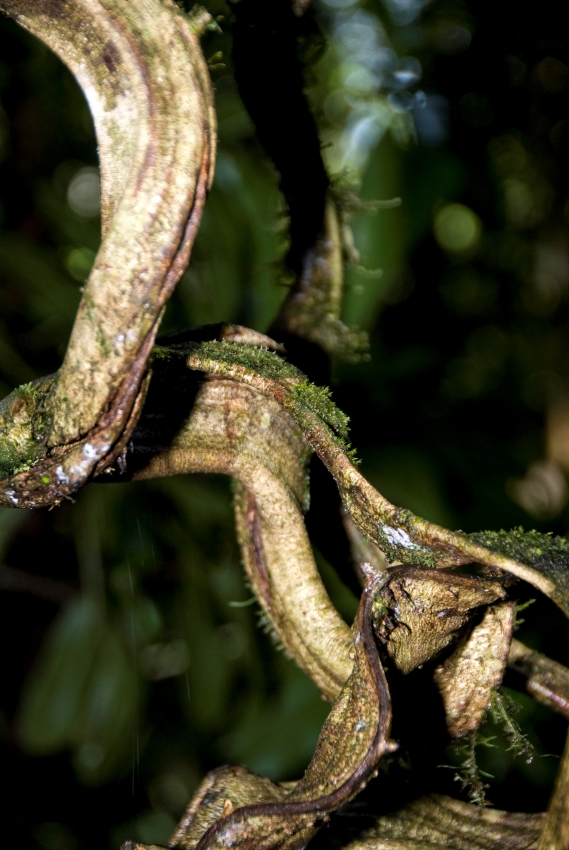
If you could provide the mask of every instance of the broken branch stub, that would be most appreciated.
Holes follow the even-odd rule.
[[[164,305],[187,264],[214,169],[215,119],[209,74],[190,20],[171,0],[141,0],[136,4],[123,0],[0,0],[0,9],[44,41],[67,64],[84,91],[93,116],[100,153],[102,205],[102,243],[84,290],[63,365],[55,377],[39,381],[23,400],[19,390],[4,403],[1,439],[9,443],[11,464],[0,504],[24,507],[55,503],[83,485],[96,468],[100,470],[119,452],[138,416],[148,358]],[[17,428],[10,428],[14,404],[21,420]]]

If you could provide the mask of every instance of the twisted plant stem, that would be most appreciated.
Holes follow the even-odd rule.
[[[170,0],[46,0],[0,0],[0,8],[50,46],[71,70],[84,91],[94,119],[100,155],[102,191],[102,243],[84,290],[62,367],[54,378],[41,380],[24,400],[16,390],[17,411],[5,404],[6,419],[20,417],[1,437],[13,447],[13,472],[0,497],[1,504],[28,508],[57,503],[85,484],[95,469],[106,467],[123,448],[140,412],[147,362],[164,306],[187,263],[213,173],[216,125],[209,74],[189,18]]]
[[[302,398],[302,394],[294,391],[303,382],[286,376],[279,380],[232,359],[228,348],[226,357],[221,349],[217,357],[196,347],[187,358],[188,368],[230,379],[253,387],[265,395],[274,399],[291,415],[301,429],[307,442],[318,455],[335,479],[345,508],[361,532],[390,554],[393,560],[398,559],[405,563],[422,563],[443,567],[475,562],[503,570],[533,585],[564,607],[565,603],[554,581],[526,564],[477,543],[460,533],[451,531],[417,517],[407,510],[394,506],[369,483],[354,465],[342,443],[320,416]]]

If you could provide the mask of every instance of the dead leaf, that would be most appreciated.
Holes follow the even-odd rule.
[[[490,702],[492,690],[500,685],[505,671],[515,618],[515,602],[500,602],[487,608],[481,621],[469,634],[462,639],[452,654],[435,670],[434,677],[444,703],[448,732],[453,737],[461,737],[478,728],[483,719]]]

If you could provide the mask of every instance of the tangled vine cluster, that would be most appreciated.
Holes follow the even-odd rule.
[[[360,850],[481,847],[558,849],[569,847],[569,749],[563,756],[550,806],[544,814],[509,813],[480,806],[484,788],[467,759],[463,779],[473,785],[475,801],[470,804],[409,787],[401,763],[419,758],[413,725],[397,723],[400,701],[435,692],[444,713],[447,738],[473,742],[487,711],[504,717],[519,748],[524,746],[497,692],[507,667],[520,674],[529,695],[569,718],[569,670],[515,640],[516,583],[525,581],[555,602],[569,617],[569,545],[563,539],[519,531],[468,535],[441,528],[389,503],[359,472],[348,439],[347,420],[324,387],[318,387],[286,359],[287,346],[295,339],[335,355],[356,359],[365,351],[365,335],[341,323],[345,247],[342,201],[331,186],[322,163],[315,124],[303,94],[295,32],[309,4],[278,2],[270,12],[253,0],[235,4],[236,27],[270,51],[272,34],[280,31],[283,97],[274,108],[282,110],[283,136],[272,137],[256,89],[258,82],[236,53],[239,84],[262,141],[279,170],[291,217],[290,266],[295,282],[268,335],[230,324],[203,327],[155,340],[166,301],[187,265],[214,169],[216,126],[209,72],[200,49],[199,34],[213,22],[202,9],[189,16],[169,0],[0,0],[0,9],[49,45],[71,69],[89,101],[98,137],[102,185],[102,244],[83,294],[61,370],[13,392],[0,404],[0,505],[17,508],[57,505],[91,481],[131,481],[184,473],[222,473],[234,477],[236,526],[246,574],[271,631],[332,704],[309,767],[297,783],[276,783],[238,767],[224,767],[206,776],[169,843],[170,848],[301,848],[321,833],[330,846]],[[360,566],[361,602],[351,629],[330,601],[317,569],[303,518],[308,504],[307,462],[316,453],[338,486],[347,531]],[[348,834],[335,816],[370,784],[396,803]],[[283,155],[283,145],[292,144],[288,111],[293,109],[299,162],[293,174]],[[304,203],[308,178],[310,203]]]

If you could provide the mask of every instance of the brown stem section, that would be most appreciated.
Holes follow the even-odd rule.
[[[246,570],[270,623],[286,649],[315,682],[327,698],[335,699],[351,671],[353,663],[349,656],[352,643],[351,632],[333,606],[319,576],[303,519],[303,510],[307,503],[307,481],[305,467],[308,454],[305,442],[291,418],[277,403],[254,390],[232,381],[213,379],[202,385],[189,416],[171,441],[159,449],[145,434],[146,420],[142,419],[128,458],[129,475],[136,479],[195,472],[212,472],[230,475],[239,481],[236,497],[236,522]]]
[[[318,56],[324,43],[315,18],[310,12],[302,16],[306,4],[295,5],[289,0],[240,0],[234,5],[233,62],[240,93],[254,123],[259,140],[274,163],[280,176],[280,184],[290,216],[290,249],[286,260],[294,277],[289,295],[270,329],[270,334],[286,344],[291,361],[311,370],[311,377],[315,377],[319,367],[324,373],[322,351],[357,361],[367,349],[367,334],[347,328],[341,321],[344,280],[344,254],[340,208],[332,192],[322,157],[318,130],[305,93],[304,66]],[[327,382],[327,375],[320,374],[317,379]],[[269,73],[259,73],[259,68],[271,69]]]
[[[352,799],[368,782],[382,756],[397,748],[388,739],[391,721],[391,706],[388,688],[371,627],[371,611],[376,592],[382,580],[381,575],[369,569],[365,577],[366,581],[355,625],[355,659],[354,670],[322,730],[314,756],[304,776],[282,802],[265,803],[243,806],[218,820],[207,830],[197,845],[196,850],[211,850],[238,845],[243,848],[291,850],[305,845],[329,814]]]
[[[537,850],[569,850],[569,737],[568,735],[564,753],[562,757],[553,794],[548,807],[544,828],[537,846]]]
[[[536,651],[529,648],[517,639],[513,639],[511,645],[507,664],[510,669],[520,674],[526,679],[525,686],[528,693],[535,699],[560,714],[569,719],[569,669],[559,663]]]
[[[36,447],[35,465],[28,469],[21,462],[4,488],[1,503],[21,507],[33,507],[56,503],[82,486],[94,471],[112,463],[119,441],[126,442],[140,410],[147,363],[165,303],[187,264],[213,173],[215,150],[215,120],[209,74],[189,20],[171,0],[56,0],[0,0],[0,8],[49,45],[68,66],[82,87],[91,108],[99,145],[102,187],[102,243],[84,291],[62,367],[56,376],[38,387],[36,403],[29,412],[32,441]]]
[[[321,155],[318,131],[304,91],[304,75],[298,44],[300,38],[315,44],[321,39],[313,17],[307,16],[300,20],[294,13],[290,0],[241,0],[234,5],[235,23],[233,29],[233,61],[236,79],[242,99],[254,123],[258,137],[280,175],[280,185],[290,213],[290,239],[289,265],[299,276],[302,272],[305,254],[313,248],[323,228],[325,201],[329,183]]]

